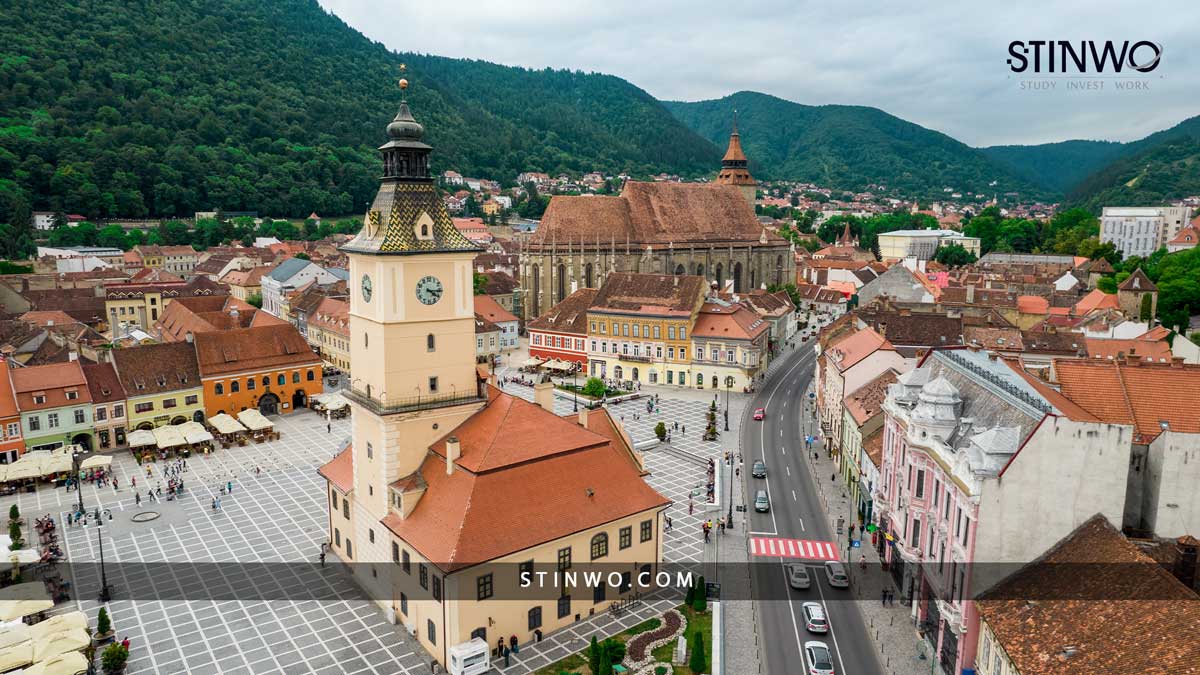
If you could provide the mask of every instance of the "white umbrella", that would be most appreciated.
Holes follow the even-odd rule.
[[[64,452],[60,453],[52,453],[47,457],[43,459],[42,468],[42,475],[48,475],[72,471],[73,464],[71,455]]]
[[[190,444],[209,442],[213,440],[212,434],[199,423],[193,421],[189,421],[179,426],[187,443]]]
[[[34,658],[35,662],[45,661],[60,655],[81,650],[90,643],[90,636],[81,628],[72,628],[44,635],[39,639],[34,639]]]
[[[139,429],[130,433],[128,437],[128,446],[135,447],[151,446],[156,444],[156,439],[154,433],[150,430]]]
[[[241,411],[238,415],[238,419],[251,430],[256,431],[268,429],[273,427],[272,423],[256,409],[248,409]]]
[[[247,429],[233,417],[225,413],[221,413],[209,418],[208,422],[221,434],[230,434],[247,431]]]
[[[43,463],[44,453],[25,453],[18,461],[8,465],[5,481],[13,481],[39,477],[43,475]]]
[[[157,446],[162,449],[166,449],[186,444],[184,437],[177,426],[165,425],[166,426],[157,427],[154,431]]]
[[[79,652],[74,651],[55,656],[43,661],[39,661],[23,671],[21,675],[76,675],[87,671],[88,665],[86,658]]]
[[[84,460],[80,465],[80,469],[106,468],[110,466],[112,462],[112,457],[108,455],[94,455]]]

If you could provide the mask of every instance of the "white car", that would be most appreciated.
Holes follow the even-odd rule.
[[[807,671],[808,675],[835,675],[831,654],[827,646],[824,642],[816,641],[809,641],[804,644],[804,648]]]
[[[806,629],[809,633],[823,634],[829,632],[829,624],[823,606],[817,602],[804,602],[802,605],[802,612]]]
[[[825,571],[828,583],[831,587],[838,588],[849,588],[850,581],[844,565],[841,562],[832,560],[825,563]]]
[[[789,586],[794,589],[802,590],[810,588],[811,584],[811,579],[807,567],[800,563],[791,563],[787,565],[787,574]]]

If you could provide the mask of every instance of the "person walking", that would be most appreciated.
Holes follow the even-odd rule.
[[[211,503],[211,507],[214,512],[216,511],[217,507],[217,502],[216,497],[213,497]]]
[[[326,554],[324,550],[321,550],[319,554],[319,558],[320,566],[323,568],[325,565]]]
[[[327,433],[331,434],[331,423],[329,422],[327,422]]]
[[[227,492],[228,494],[232,494],[232,481],[227,481]]]
[[[141,498],[140,493],[135,492],[135,504],[136,506],[140,506],[141,502]]]
[[[689,515],[692,515],[694,511],[694,504],[693,499],[690,495],[689,497],[688,510]]]

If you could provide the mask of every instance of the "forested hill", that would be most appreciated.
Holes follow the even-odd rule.
[[[363,210],[376,189],[379,166],[375,148],[384,141],[383,130],[399,105],[398,63],[409,64],[410,104],[435,148],[434,168],[493,178],[513,177],[523,170],[708,173],[717,170],[721,150],[682,125],[653,97],[618,77],[565,71],[515,69],[482,62],[389,52],[320,8],[315,0],[18,0],[7,4],[0,28],[0,223],[32,208],[80,213],[92,218],[185,215],[199,209],[254,210],[275,215],[339,214]]]
[[[980,149],[987,155],[1010,166],[1020,174],[1049,189],[1065,193],[1073,188],[1085,178],[1122,154],[1126,145],[1119,142],[1084,140],[1071,140],[1037,145],[1017,145],[984,147]]]
[[[1079,183],[1068,193],[1068,201],[1098,213],[1103,206],[1152,205],[1161,204],[1200,193],[1200,116],[1190,118],[1171,128],[1123,146],[1120,156]]]
[[[667,108],[688,126],[716,144],[723,144],[728,136],[732,110],[737,109],[741,140],[756,177],[805,180],[850,189],[879,183],[911,195],[941,196],[945,187],[961,192],[990,194],[1017,191],[1028,197],[1054,191],[1039,187],[1005,163],[1001,163],[948,136],[898,118],[875,108],[837,105],[809,106],[754,92],[740,92],[721,99],[696,102],[666,102]]]

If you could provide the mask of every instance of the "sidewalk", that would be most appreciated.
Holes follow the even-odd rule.
[[[868,533],[860,548],[852,548],[847,568],[851,576],[851,585],[882,665],[887,675],[929,675],[938,672],[936,659],[927,645],[918,635],[915,624],[911,618],[911,606],[897,603],[884,606],[881,601],[883,589],[891,591],[895,597],[899,597],[899,591],[890,573],[882,568],[879,557]],[[836,534],[838,517],[844,518],[844,528],[854,523],[857,537],[861,536],[855,506],[851,503],[844,483],[835,463],[818,441],[813,447],[819,457],[815,461],[809,453],[808,460],[832,531],[838,539],[844,555],[845,529],[841,535]],[[864,571],[859,559],[865,557],[867,563]]]

